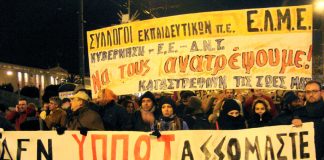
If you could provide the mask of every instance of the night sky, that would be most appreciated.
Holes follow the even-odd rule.
[[[34,67],[44,68],[45,69],[55,67],[59,64],[62,68],[66,69],[71,73],[79,73],[78,46],[78,20],[79,14],[78,10],[79,4],[79,0],[0,0],[0,61],[10,63]],[[232,9],[270,7],[286,5],[294,5],[307,4],[311,2],[310,0],[295,0],[291,1],[287,0],[282,1],[276,0],[271,1],[265,0],[253,1],[255,0],[159,0],[132,0],[132,11],[138,10],[142,11],[147,10],[151,11],[151,15],[140,12],[140,19],[146,19],[151,18],[153,14],[156,17],[161,17],[179,14],[192,13],[206,11],[225,10]],[[91,30],[109,26],[119,23],[117,13],[119,10],[126,12],[126,0],[84,0],[84,31]],[[85,41],[85,55],[87,55],[86,45]],[[86,65],[86,73],[88,73],[88,66]],[[87,56],[85,56],[85,61],[87,65]]]

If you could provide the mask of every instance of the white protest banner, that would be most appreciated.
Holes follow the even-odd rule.
[[[55,131],[27,131],[23,132],[15,131],[2,132],[0,154],[0,159],[19,160],[38,160],[42,159],[53,160],[92,160],[141,159],[147,160],[152,159],[157,160],[214,159],[244,159],[248,160],[253,159],[307,159],[311,160],[315,159],[314,134],[314,130],[313,123],[306,123],[300,128],[296,128],[288,125],[229,131],[222,130],[170,131],[161,132],[162,136],[158,138],[150,136],[148,132],[140,132],[126,131],[122,132],[102,131],[89,131],[87,136],[82,136],[78,131],[67,131],[62,135],[57,135]]]
[[[296,90],[303,89],[305,83],[312,78],[312,5],[236,10],[188,14],[135,22],[88,31],[87,36],[92,97],[96,98],[99,91],[103,88],[107,87],[111,89],[118,95],[143,92],[148,91],[159,92],[163,91],[221,89],[229,88],[236,89],[250,88]]]

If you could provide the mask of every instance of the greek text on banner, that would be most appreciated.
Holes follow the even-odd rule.
[[[200,13],[174,16],[136,22],[104,28],[87,32],[90,75],[92,91],[94,99],[102,88],[108,87],[118,94],[125,94],[143,92],[148,90],[158,92],[162,91],[191,90],[237,88],[259,88],[296,90],[303,89],[303,85],[311,78],[312,72],[312,5],[272,8],[250,9]]]

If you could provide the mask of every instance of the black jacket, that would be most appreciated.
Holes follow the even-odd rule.
[[[103,106],[102,107],[101,116],[104,124],[105,130],[118,131],[124,131],[131,130],[131,126],[130,117],[126,109],[113,101]]]

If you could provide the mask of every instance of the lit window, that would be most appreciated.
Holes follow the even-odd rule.
[[[35,77],[36,79],[36,87],[39,87],[40,83],[39,85],[39,75],[37,73]]]
[[[13,72],[11,71],[7,71],[7,75],[9,76],[13,75]]]
[[[21,84],[22,80],[22,73],[20,72],[18,72],[18,80]]]
[[[44,84],[45,86],[44,81],[44,75],[41,75],[41,88],[44,89]]]
[[[28,82],[28,73],[24,73],[24,81],[26,85]]]
[[[54,84],[54,77],[52,75],[50,78],[50,84]]]

